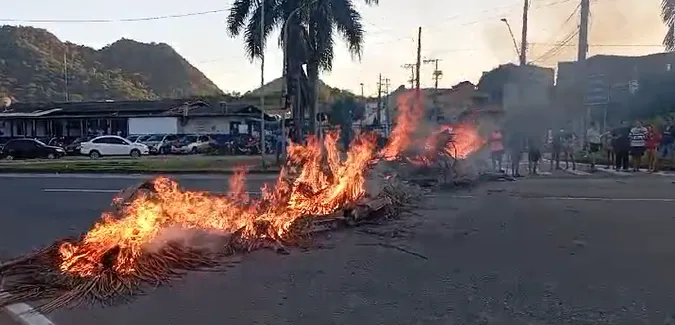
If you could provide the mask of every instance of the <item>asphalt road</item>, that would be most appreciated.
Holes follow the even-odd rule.
[[[675,194],[675,178],[655,175],[617,175],[606,173],[579,176],[556,170],[550,175],[522,179],[516,182],[488,183],[469,191],[438,193],[426,201],[418,216],[408,216],[382,226],[334,234],[324,242],[331,248],[282,256],[269,252],[255,252],[225,274],[207,273],[193,274],[173,287],[160,288],[128,305],[105,309],[63,310],[47,316],[57,325],[180,324],[389,324],[662,324],[669,312],[674,312],[675,275]],[[132,179],[106,178],[4,178],[0,179],[1,210],[0,247],[11,253],[18,253],[70,233],[85,231],[114,195],[101,190],[116,190],[139,181]],[[225,188],[224,179],[184,179],[187,188],[218,190]],[[248,185],[253,191],[266,179],[259,177]],[[92,191],[48,191],[44,189],[88,189]],[[395,247],[425,255],[427,260],[406,252]]]

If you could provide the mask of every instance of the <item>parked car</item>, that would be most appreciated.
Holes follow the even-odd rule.
[[[129,141],[137,143],[143,143],[143,141],[151,136],[152,135],[131,135],[126,138],[129,140]]]
[[[208,136],[204,135],[185,135],[180,141],[176,147],[175,153],[184,154],[193,154],[204,153],[209,151],[215,147],[215,141]]]
[[[94,138],[91,140],[86,142],[82,142],[80,151],[83,155],[87,155],[94,159],[96,159],[102,156],[130,156],[136,158],[141,157],[139,156],[149,154],[149,149],[147,145],[139,143],[134,143],[120,136],[107,135]]]
[[[172,148],[176,146],[180,138],[178,134],[153,134],[148,137],[141,142],[149,147],[151,154],[168,154],[172,152]]]
[[[80,138],[76,138],[73,142],[69,144],[64,147],[67,156],[68,155],[78,155],[80,154],[81,144],[82,142],[86,142],[92,139],[92,137],[78,137]]]
[[[49,146],[38,140],[32,139],[17,139],[15,140],[11,140],[5,144],[0,152],[0,158],[9,160],[18,159],[45,158],[50,159],[54,159],[62,157],[66,154],[64,149],[56,146]]]

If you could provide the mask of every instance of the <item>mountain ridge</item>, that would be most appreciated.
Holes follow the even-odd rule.
[[[45,29],[32,27],[0,25],[0,97],[8,97],[18,101],[53,101],[120,100],[147,100],[163,98],[179,98],[201,96],[221,96],[225,94],[213,82],[166,43],[145,43],[123,38],[98,50],[90,47],[59,40],[56,36]]]

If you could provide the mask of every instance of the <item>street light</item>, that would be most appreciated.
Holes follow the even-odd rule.
[[[266,142],[265,131],[265,108],[264,73],[264,69],[265,57],[264,48],[263,44],[265,35],[265,0],[260,0],[261,16],[260,28],[261,56],[261,68],[260,89],[261,121],[260,140],[260,144],[262,168],[266,170],[265,153],[265,146]]]
[[[282,92],[285,93],[284,99],[289,95],[285,92],[287,88],[286,83],[288,71],[288,54],[287,56],[288,48],[288,24],[291,19],[301,10],[306,7],[315,3],[320,0],[314,0],[298,7],[291,12],[284,23],[282,30],[283,30],[283,62],[282,85]],[[282,115],[282,124],[281,129],[282,137],[284,136],[285,128],[285,124],[286,104],[286,100],[284,103],[284,111]],[[282,142],[281,149],[281,153],[284,154],[286,146],[285,145],[285,141]],[[302,126],[298,125],[295,127],[302,129]]]
[[[507,27],[513,42],[514,48],[516,53],[520,58],[520,52],[518,47],[517,42],[513,33],[510,25],[507,19],[505,18],[501,18],[500,20],[505,23]]]

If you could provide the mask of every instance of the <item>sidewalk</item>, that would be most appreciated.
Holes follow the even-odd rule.
[[[0,325],[23,325],[22,323],[18,322],[3,309],[0,309]]]

